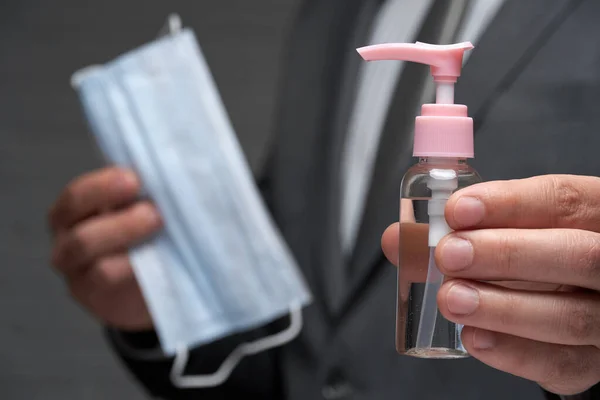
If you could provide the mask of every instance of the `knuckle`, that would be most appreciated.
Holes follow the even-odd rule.
[[[135,277],[128,258],[125,253],[96,260],[86,268],[84,273],[68,279],[67,281],[70,296],[93,316],[109,324],[120,321],[119,315],[123,315],[123,310],[131,309],[131,304],[127,304],[124,300],[130,299],[131,288],[137,288],[131,283],[136,283]]]
[[[526,367],[532,363],[532,359],[535,355],[532,358],[532,353],[528,351],[516,351],[510,355],[512,356],[502,361],[502,369],[507,370],[514,370],[517,368],[521,368]]]
[[[113,285],[110,274],[106,271],[108,270],[107,266],[108,262],[104,259],[102,259],[93,263],[91,271],[88,274],[88,285],[94,288],[94,290],[105,292],[110,290]]]
[[[126,309],[130,307],[130,304],[124,304],[123,300],[128,298],[122,295],[121,285],[117,286],[113,286],[101,288],[102,287],[96,287],[93,291],[94,295],[90,297],[89,309],[90,308],[94,315],[103,320],[109,322],[113,320],[115,316],[121,313]]]
[[[96,262],[94,266],[94,271],[92,285],[100,290],[104,292],[110,292],[119,286],[131,276],[132,276],[132,271],[128,259],[125,257],[120,257],[118,258],[104,258]]]
[[[581,199],[583,194],[581,188],[580,188],[570,180],[563,177],[552,177],[549,189],[554,202],[555,214],[553,224],[555,226],[560,226],[575,220],[577,219],[581,209]]]
[[[540,384],[549,391],[566,395],[576,394],[586,389],[590,386],[589,382],[591,374],[595,368],[589,356],[582,352],[580,347],[570,346],[561,346],[550,359],[552,359]]]
[[[581,277],[592,282],[596,282],[600,280],[600,235],[596,234],[592,235],[586,235],[582,238],[578,238],[580,245],[583,245],[584,250],[577,261],[577,269]]]
[[[56,268],[64,273],[72,266],[82,261],[86,257],[89,252],[88,248],[90,247],[86,234],[80,229],[75,229],[63,236],[57,245],[53,258],[53,264]]]
[[[566,332],[569,337],[579,343],[584,344],[588,344],[593,337],[596,329],[595,318],[593,313],[589,306],[588,302],[577,302],[571,309],[564,313],[565,314],[566,328]]]
[[[82,256],[88,254],[91,247],[91,242],[87,235],[85,230],[80,228],[76,228],[72,231],[71,242],[70,240],[71,255],[76,256]]]
[[[500,308],[498,315],[498,319],[501,326],[506,326],[508,327],[513,326],[517,323],[516,316],[520,314],[518,314],[518,310],[522,308],[523,301],[519,297],[512,293],[508,292],[505,297],[504,306]]]
[[[507,214],[505,218],[512,220],[517,220],[522,218],[524,212],[523,201],[522,196],[520,192],[515,190],[513,186],[517,181],[513,180],[506,182],[501,192],[503,199],[503,205],[506,205],[503,208],[503,212]],[[498,193],[493,193],[488,190],[488,193],[486,194],[486,198],[493,198],[498,196]],[[493,208],[489,211],[493,212],[496,210]]]
[[[581,375],[582,365],[579,352],[577,352],[570,346],[561,346],[551,358],[551,363],[545,374],[543,381],[554,386],[564,386]]]
[[[107,299],[111,297],[110,287],[102,277],[103,274],[99,268],[99,263],[97,262],[92,264],[86,269],[86,273],[78,276],[74,279],[70,280],[69,285],[69,294],[74,300],[82,305],[95,315],[98,315]]]
[[[141,235],[144,236],[153,232],[161,225],[161,219],[157,209],[154,205],[148,202],[141,202],[136,204],[127,216],[126,225],[128,236],[136,237]]]
[[[503,269],[507,276],[511,276],[518,271],[519,249],[517,244],[519,241],[515,241],[512,235],[503,235],[494,239],[498,246],[496,254],[498,265]]]

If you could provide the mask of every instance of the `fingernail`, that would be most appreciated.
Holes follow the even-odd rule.
[[[495,344],[495,336],[493,332],[488,331],[480,329],[476,329],[473,335],[473,344],[474,348],[480,350],[484,350],[491,349]]]
[[[126,170],[128,171],[123,171],[120,175],[119,173],[118,183],[119,187],[123,189],[124,190],[130,190],[136,187],[138,183],[138,180],[136,175],[132,171]]]
[[[465,227],[475,226],[483,220],[485,212],[484,204],[476,198],[465,196],[460,198],[459,198],[455,205],[453,214],[455,223],[464,228]]]
[[[441,265],[445,270],[452,271],[460,271],[470,266],[473,260],[473,247],[469,241],[458,237],[453,237],[451,236],[443,242],[441,252]]]
[[[461,284],[454,284],[449,290],[446,298],[448,310],[452,313],[458,315],[467,315],[473,313],[477,308],[479,304],[479,296],[476,290],[468,286]]]

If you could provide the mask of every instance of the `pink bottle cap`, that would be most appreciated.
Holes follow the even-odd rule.
[[[402,60],[430,65],[432,75],[436,84],[436,104],[426,104],[422,106],[422,115],[416,118],[413,156],[422,157],[474,158],[473,133],[473,121],[468,115],[466,105],[454,105],[454,85],[461,73],[464,52],[473,48],[472,44],[468,42],[450,45],[435,45],[416,42],[418,43],[393,43],[368,46],[357,49],[362,58],[367,61],[386,60]]]

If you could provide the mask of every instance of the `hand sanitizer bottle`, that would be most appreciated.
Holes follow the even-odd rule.
[[[422,106],[422,115],[416,118],[413,156],[419,158],[418,163],[409,169],[404,176],[401,186],[400,217],[400,254],[398,276],[396,336],[396,348],[399,353],[424,358],[460,358],[468,356],[460,337],[462,327],[445,319],[439,312],[437,304],[437,294],[444,278],[436,266],[434,254],[436,246],[445,235],[451,232],[444,215],[446,202],[453,192],[482,181],[475,170],[467,164],[467,158],[474,158],[473,137],[473,120],[467,116],[467,106],[454,104],[454,86],[461,72],[464,51],[472,49],[472,44],[467,42],[453,45],[434,45],[417,42],[413,44],[385,44],[369,46],[357,49],[359,53],[366,61],[383,60],[403,60],[430,65],[436,88],[436,104],[426,104]]]

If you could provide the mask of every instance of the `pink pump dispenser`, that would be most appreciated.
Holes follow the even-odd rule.
[[[436,87],[436,103],[422,105],[421,115],[416,117],[413,156],[419,158],[419,162],[407,171],[401,183],[398,286],[396,333],[396,348],[399,353],[424,358],[460,358],[468,356],[460,337],[462,327],[444,318],[437,307],[437,295],[444,278],[435,263],[435,249],[442,238],[451,232],[444,215],[446,201],[457,190],[482,181],[479,175],[465,160],[474,157],[473,120],[467,116],[467,106],[454,104],[454,86],[461,74],[464,52],[474,47],[468,42],[450,45],[435,45],[418,43],[383,44],[364,47],[356,49],[365,61],[390,60],[402,60],[429,65]]]
[[[430,65],[431,73],[436,84],[436,104],[426,104],[422,106],[422,115],[416,118],[415,128],[414,149],[413,155],[417,157],[456,157],[473,158],[473,120],[467,116],[467,106],[454,104],[454,85],[461,73],[464,52],[474,47],[470,42],[448,45],[434,45],[418,42],[413,43],[384,44],[368,46],[357,49],[362,58],[367,61],[388,60],[399,60],[415,62]]]

